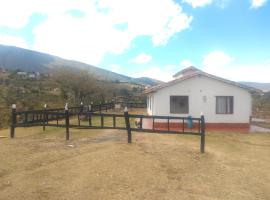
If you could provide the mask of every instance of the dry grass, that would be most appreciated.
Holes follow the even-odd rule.
[[[64,129],[48,128],[46,132],[42,132],[40,128],[16,129],[16,139],[0,138],[0,199],[6,200],[11,199],[108,199],[162,199],[237,200],[241,199],[248,200],[270,200],[270,134],[228,134],[208,133],[206,139],[206,154],[199,154],[199,138],[194,136],[145,134],[141,133],[133,134],[133,144],[126,144],[126,131],[110,130],[77,130],[71,129],[71,140],[67,142],[64,140],[65,136]],[[8,136],[8,130],[0,130],[0,136]]]

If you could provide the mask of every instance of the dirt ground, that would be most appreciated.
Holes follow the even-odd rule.
[[[125,131],[111,130],[77,130],[71,129],[71,140],[66,143],[64,129],[49,128],[44,132],[39,128],[17,128],[15,139],[0,137],[0,199],[5,200],[28,199],[26,200],[51,199],[147,199],[153,200],[160,199],[177,200],[181,199],[196,200],[270,200],[270,134],[207,133],[206,138],[206,154],[199,154],[199,136],[168,135],[139,133],[133,134],[133,144],[126,144],[127,139]],[[0,130],[0,136],[8,136],[8,130]]]

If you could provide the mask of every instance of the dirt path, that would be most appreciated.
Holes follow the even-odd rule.
[[[195,136],[163,135],[147,134],[134,134],[132,145],[126,143],[126,133],[122,131],[97,131],[93,130],[89,131],[72,130],[71,141],[65,143],[64,136],[64,130],[52,129],[45,134],[35,129],[29,129],[28,133],[18,131],[18,137],[13,140],[6,138],[0,139],[0,199],[6,200],[13,199],[119,199],[178,199],[221,200],[225,199],[236,200],[242,199],[249,200],[270,200],[270,167],[270,139],[269,134],[211,134],[207,134],[206,152],[203,156],[199,152],[199,138]]]
[[[257,133],[255,132],[264,133],[270,133],[270,129],[268,128],[264,128],[259,126],[253,125],[251,125],[250,130],[251,133]]]

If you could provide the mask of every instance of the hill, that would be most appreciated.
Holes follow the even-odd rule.
[[[99,68],[91,65],[76,61],[64,59],[56,56],[35,51],[25,49],[11,46],[0,45],[0,68],[11,70],[20,70],[28,72],[32,72],[49,73],[51,69],[54,69],[60,67],[77,68],[87,70],[97,78],[101,80],[123,82],[127,82],[146,85],[152,85],[150,86],[157,85],[163,82],[157,80],[146,77],[138,78],[134,78],[116,73],[111,71]]]
[[[240,82],[240,83],[248,86],[251,87],[259,89],[265,92],[270,91],[270,83],[265,83],[251,82]]]

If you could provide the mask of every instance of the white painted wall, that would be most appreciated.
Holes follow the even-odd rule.
[[[153,108],[154,104],[154,96],[155,95],[152,94],[148,95],[147,100],[147,112],[149,115],[153,115],[153,110],[154,106]]]
[[[156,92],[152,93],[148,96],[152,102],[151,109],[148,107],[147,111],[149,115],[177,116],[185,117],[190,115],[193,117],[200,117],[201,111],[205,116],[205,118],[208,123],[249,123],[249,118],[251,115],[251,94],[246,90],[239,87],[228,84],[221,81],[216,80],[203,76],[198,76],[188,79],[171,86],[167,87],[161,89]],[[189,96],[189,114],[170,114],[170,96],[177,95]],[[216,114],[216,96],[234,96],[234,110],[233,114]],[[203,95],[207,98],[206,102],[203,101]]]

